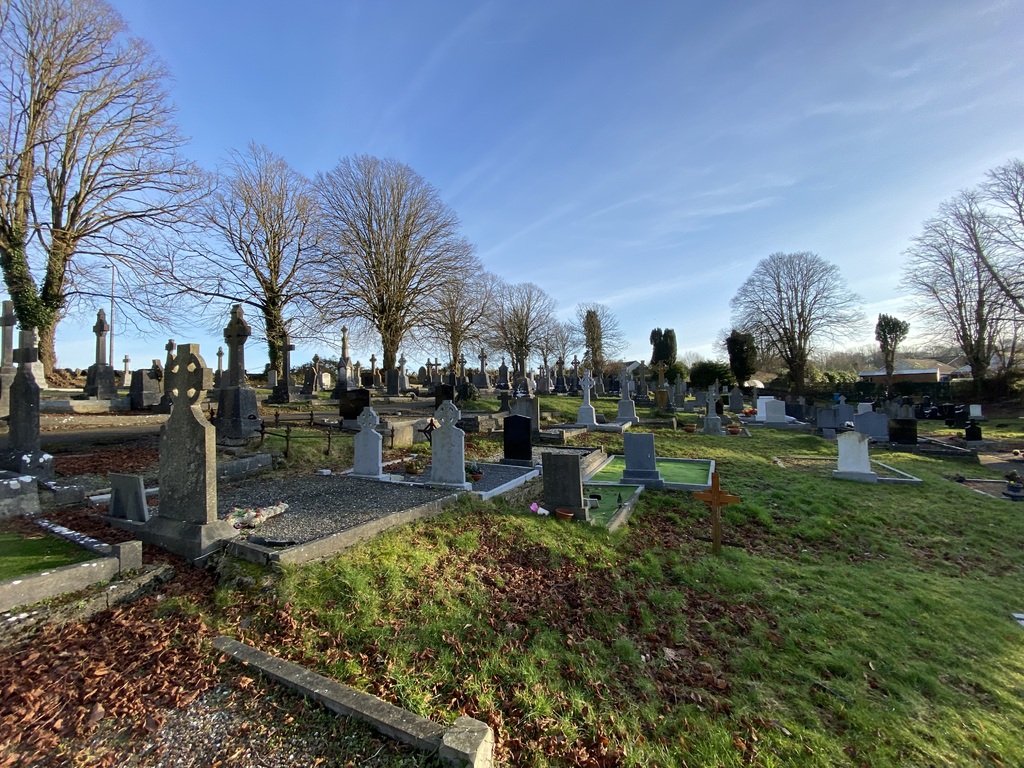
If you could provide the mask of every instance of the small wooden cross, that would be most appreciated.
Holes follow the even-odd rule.
[[[693,493],[694,498],[702,501],[708,506],[712,513],[712,521],[713,529],[712,533],[713,553],[719,556],[721,549],[722,526],[721,521],[721,507],[741,502],[741,498],[721,489],[718,472],[714,471],[712,475],[711,489]]]

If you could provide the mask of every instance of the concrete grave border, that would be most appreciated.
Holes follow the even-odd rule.
[[[895,468],[876,459],[869,459],[869,462],[897,475],[897,477],[886,477],[879,475],[875,483],[880,484],[897,484],[914,485],[923,483],[921,479]],[[815,461],[834,462],[836,457],[808,456],[773,456],[773,462],[782,468],[789,469],[785,464],[785,460]]]
[[[445,765],[462,767],[489,768],[493,765],[494,734],[488,725],[473,718],[461,716],[448,728],[389,703],[374,695],[362,692],[225,636],[213,640],[214,649],[321,704],[335,713],[368,723],[384,735],[428,753],[437,754]]]
[[[712,459],[692,459],[661,457],[656,457],[656,462],[681,463],[709,463],[706,484],[682,483],[675,483],[665,480],[662,488],[667,490],[696,491],[705,490],[711,486],[711,477],[715,470],[716,461]],[[605,460],[584,478],[584,482],[593,485],[619,485],[619,482],[611,483],[605,483],[588,479],[605,467],[615,458],[624,458],[624,454],[607,455]]]

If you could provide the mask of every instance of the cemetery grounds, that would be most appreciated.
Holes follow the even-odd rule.
[[[436,765],[433,761],[300,699],[212,651],[211,638],[225,634],[446,724],[462,713],[487,721],[495,731],[497,764],[523,766],[1003,766],[1024,765],[1024,629],[1010,615],[1024,612],[1024,506],[982,495],[951,478],[999,475],[966,459],[877,450],[871,456],[924,480],[917,486],[857,484],[824,477],[813,465],[779,466],[776,456],[835,457],[835,445],[806,433],[751,428],[751,438],[714,438],[656,429],[658,456],[715,459],[724,487],[743,501],[723,509],[725,547],[718,558],[711,556],[709,512],[687,492],[644,492],[628,525],[614,533],[529,513],[541,490],[535,485],[490,503],[466,499],[440,516],[394,529],[327,561],[275,571],[225,558],[214,573],[182,567],[157,593],[85,621],[45,627],[29,639],[0,647],[0,765],[372,765]],[[343,445],[334,459],[299,448],[281,472],[301,473],[352,457]],[[1024,448],[1022,421],[1015,417],[986,423],[986,434]],[[500,438],[469,436],[466,457],[483,459],[501,452]],[[570,422],[580,400],[551,397],[541,407]],[[578,442],[621,454],[622,438],[601,432]],[[953,431],[922,422],[922,430],[942,438]],[[175,560],[147,547],[147,562]],[[596,407],[614,417],[615,401],[599,400]]]

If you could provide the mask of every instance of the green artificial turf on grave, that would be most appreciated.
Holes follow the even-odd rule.
[[[706,484],[708,480],[708,474],[709,462],[705,460],[679,461],[656,459],[656,466],[664,481],[672,483],[701,484]],[[611,460],[600,470],[587,480],[591,482],[616,482],[620,480],[625,469],[625,460],[623,456],[613,456]]]
[[[0,528],[0,580],[5,580],[62,566],[69,565],[94,558],[96,555],[61,538],[46,534],[29,538],[16,531]]]
[[[635,494],[639,485],[606,485],[598,486],[584,485],[584,496],[588,498],[594,495],[601,495],[599,506],[591,509],[591,517],[595,525],[606,526],[619,508],[618,499],[620,495],[624,505]]]

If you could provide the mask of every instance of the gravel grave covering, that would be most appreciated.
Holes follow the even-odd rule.
[[[285,512],[248,531],[267,538],[305,543],[404,510],[419,506],[451,495],[454,490],[390,483],[339,475],[252,480],[229,484],[220,483],[218,493],[218,516],[225,519],[233,508],[264,507],[284,502],[290,506]]]

